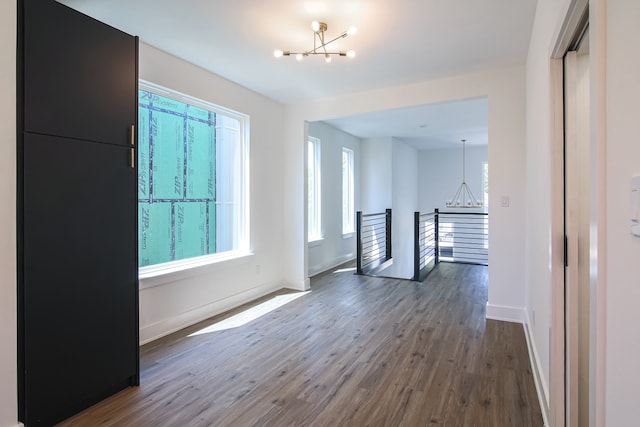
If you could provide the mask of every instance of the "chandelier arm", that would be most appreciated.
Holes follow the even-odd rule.
[[[343,32],[333,39],[326,41],[325,38],[325,32],[327,28],[326,23],[313,21],[317,26],[317,30],[312,26],[314,28],[313,43],[313,49],[301,52],[287,51],[282,51],[278,50],[274,53],[276,57],[284,56],[299,55],[305,56],[314,55],[324,55],[327,59],[330,55],[345,56],[354,56],[345,51],[328,51],[327,48],[330,44],[342,38],[349,36],[351,30]]]
[[[343,33],[336,37],[332,39],[325,43],[324,42],[324,46],[326,46],[342,38],[344,38],[348,36],[348,34],[347,32],[343,32]]]
[[[470,200],[473,204],[474,205],[480,205],[480,203],[474,195],[469,186],[465,182],[464,184]]]
[[[463,184],[461,184],[458,188],[457,192],[456,192],[454,197],[452,201],[453,205],[454,204],[459,200],[461,192],[463,191]]]
[[[284,55],[285,56],[289,56],[301,54],[302,55],[325,55],[325,54],[325,52],[317,52],[313,50],[309,50],[309,51],[302,52],[286,51],[289,53]],[[326,53],[328,55],[339,55],[344,56],[343,53],[345,52],[336,51],[338,52],[329,51],[327,52]]]

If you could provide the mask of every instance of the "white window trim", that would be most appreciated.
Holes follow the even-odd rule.
[[[250,132],[250,116],[245,114],[201,100],[171,89],[140,79],[139,84],[139,89],[147,91],[181,101],[239,120],[240,124],[240,137],[242,141],[242,168],[241,173],[243,182],[241,186],[241,215],[238,239],[238,249],[234,250],[211,254],[142,267],[138,268],[138,279],[146,279],[168,275],[187,270],[242,258],[253,255],[250,249],[250,178],[249,174],[250,168]]]
[[[314,181],[314,193],[316,197],[315,203],[317,212],[316,218],[317,228],[316,233],[311,234],[311,229],[309,228],[307,233],[307,239],[308,243],[323,240],[322,225],[322,188],[321,184],[322,178],[321,169],[321,140],[315,137],[309,136],[307,141],[313,143],[315,154],[314,170],[313,173],[315,178]]]
[[[350,178],[349,195],[349,215],[351,218],[351,228],[345,231],[344,216],[344,212],[342,212],[342,234],[343,238],[348,238],[352,237],[355,232],[355,169],[354,171],[355,155],[354,150],[346,147],[342,147],[342,154],[348,153],[349,157],[349,167],[351,174]],[[343,202],[344,200],[344,194],[342,194]],[[343,184],[343,190],[344,188],[344,182]]]

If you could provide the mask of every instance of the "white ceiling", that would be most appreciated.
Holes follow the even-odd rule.
[[[412,83],[492,68],[524,64],[537,0],[188,0],[61,0],[66,4],[126,32],[139,36],[142,41],[202,67],[283,104]],[[333,125],[357,136],[370,136],[375,129],[379,136],[394,136],[415,143],[415,138],[432,138],[434,144],[446,137],[455,141],[472,136],[461,135],[466,131],[478,131],[478,118],[471,117],[468,123],[461,119],[477,108],[486,119],[486,101],[469,100],[459,103],[460,110],[455,109],[456,103],[437,104],[460,119],[444,121],[436,127],[436,119],[445,117],[429,105],[424,112],[418,107],[406,110],[406,117],[399,111],[369,114],[356,123],[343,119],[331,120]],[[359,29],[356,34],[335,42],[336,50],[356,50],[355,59],[337,57],[326,64],[321,56],[307,58],[299,63],[292,57],[274,58],[273,52],[276,48],[293,51],[310,49],[314,43],[310,24],[314,19],[328,24],[327,37],[333,38],[354,24]],[[377,116],[376,127],[365,127]],[[451,129],[445,129],[445,122],[451,124]]]
[[[465,139],[469,145],[486,145],[488,141],[488,98],[480,98],[421,105],[405,108],[389,110],[327,120],[325,122],[348,133],[364,138],[393,137],[411,145],[419,150],[428,149],[459,148],[461,139]]]

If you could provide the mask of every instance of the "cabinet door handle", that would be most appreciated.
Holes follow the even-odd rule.
[[[131,168],[135,168],[135,152],[134,148],[131,148],[130,151],[130,166]]]
[[[130,135],[130,144],[133,146],[135,146],[135,126],[136,125],[132,124],[130,130],[131,128]]]

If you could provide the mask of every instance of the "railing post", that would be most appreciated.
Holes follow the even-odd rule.
[[[435,264],[437,265],[439,262],[439,209],[435,207],[434,212],[434,229],[435,237],[434,235],[435,241]]]
[[[386,260],[392,259],[392,236],[391,232],[392,228],[392,209],[386,209]]]
[[[414,212],[414,273],[413,280],[418,282],[420,275],[420,249],[421,251],[420,242],[420,212]]]
[[[362,211],[357,211],[356,216],[356,245],[357,263],[356,274],[363,275],[362,258]]]

